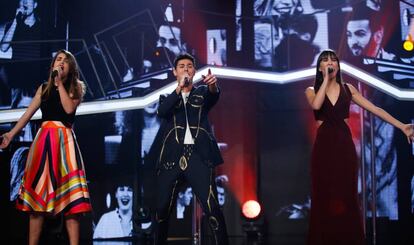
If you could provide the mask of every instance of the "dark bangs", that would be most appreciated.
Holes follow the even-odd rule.
[[[338,65],[338,69],[336,77],[336,82],[340,84],[341,84],[342,78],[341,79],[340,61],[337,55],[334,51],[330,49],[325,49],[327,50],[322,51],[317,60],[316,71],[316,77],[315,81],[314,88],[316,92],[318,91],[323,81],[323,73],[320,71],[319,70],[321,61],[326,58],[333,58],[337,60]]]

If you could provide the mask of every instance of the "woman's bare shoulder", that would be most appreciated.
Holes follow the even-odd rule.
[[[77,80],[77,85],[78,89],[81,93],[82,97],[86,92],[86,86],[84,82],[80,80]]]
[[[310,86],[305,89],[305,93],[315,93],[314,87],[312,86]]]

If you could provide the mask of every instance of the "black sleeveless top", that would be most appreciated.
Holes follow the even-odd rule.
[[[42,96],[41,106],[40,107],[42,114],[42,122],[45,121],[61,121],[65,126],[70,127],[71,127],[74,122],[75,117],[75,113],[76,111],[70,114],[68,114],[65,112],[61,102],[60,97],[58,90],[54,89],[52,89],[48,98],[46,99]],[[42,91],[46,88],[46,84],[42,84]]]
[[[326,94],[325,97],[323,104],[319,110],[314,110],[314,114],[315,120],[325,121],[326,120],[332,119],[330,115],[333,113],[339,118],[341,119],[345,119],[349,118],[349,110],[351,99],[352,99],[351,92],[347,84],[340,84],[340,90],[338,99],[334,106]]]

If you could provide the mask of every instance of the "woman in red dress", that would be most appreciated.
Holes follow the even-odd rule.
[[[311,204],[310,221],[308,235],[308,245],[330,245],[334,244],[361,245],[365,244],[364,232],[362,220],[363,219],[359,203],[357,187],[358,175],[358,160],[355,147],[348,124],[349,108],[351,101],[398,128],[406,135],[410,143],[414,138],[413,125],[402,123],[380,108],[376,106],[362,96],[355,87],[342,81],[339,59],[333,50],[324,50],[317,59],[315,86],[307,88],[305,92],[309,103],[313,110],[315,118],[319,126],[313,148],[311,160]]]

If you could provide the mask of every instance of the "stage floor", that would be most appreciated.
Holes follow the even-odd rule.
[[[245,237],[229,237],[229,244],[232,245],[306,245],[305,237],[291,236],[292,237],[283,236],[285,237],[277,236],[268,236],[261,241],[256,239],[257,240],[250,240]],[[119,240],[94,241],[90,240],[81,240],[79,245],[152,245],[152,239],[144,239]],[[382,237],[378,237],[377,240],[376,245],[396,245],[394,244],[403,245],[413,244],[411,239],[402,239],[399,241],[392,240]],[[66,238],[60,238],[50,239],[50,238],[46,240],[44,238],[40,243],[40,245],[65,245],[70,244]],[[166,245],[195,245],[191,238],[181,238],[179,239],[169,239]],[[28,243],[23,236],[21,239],[10,241],[6,241],[0,244],[26,245]],[[208,237],[199,245],[209,245],[214,244]],[[366,244],[367,245],[373,245],[371,238],[368,238]]]
[[[232,245],[304,245],[305,243],[303,237],[268,237],[262,241],[256,240],[258,239],[250,240],[245,237],[229,237],[229,244]],[[109,240],[103,241],[81,240],[79,245],[152,245],[152,239],[136,239],[134,240]],[[52,239],[43,239],[40,243],[40,245],[65,245],[70,244],[66,238],[58,238]],[[193,240],[189,238],[182,238],[176,239],[169,239],[166,245],[194,245]],[[22,240],[16,241],[9,241],[8,245],[9,244],[18,245],[26,245],[27,243],[22,237]],[[209,245],[214,244],[208,236],[200,245]]]

